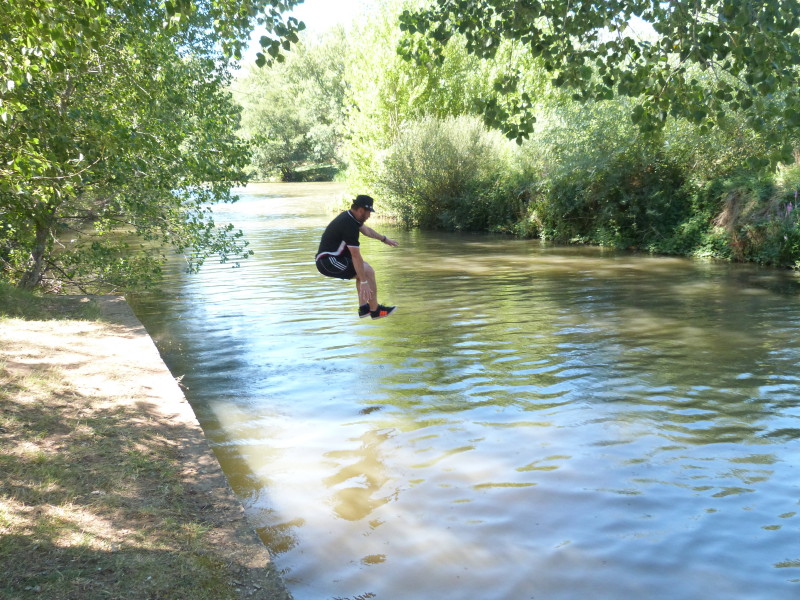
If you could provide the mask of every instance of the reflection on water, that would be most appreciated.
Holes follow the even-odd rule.
[[[133,299],[134,309],[153,335],[174,375],[184,375],[188,396],[231,482],[297,600],[356,597],[445,599],[796,598],[800,592],[800,482],[795,469],[799,435],[800,284],[794,274],[750,267],[631,255],[590,248],[564,248],[499,237],[420,233],[375,226],[401,242],[396,250],[366,239],[363,252],[378,272],[381,300],[401,307],[389,320],[358,320],[354,285],[320,277],[311,262],[322,229],[332,215],[321,210],[318,199],[342,194],[338,186],[316,184],[249,188],[240,203],[220,210],[246,232],[257,255],[239,269],[210,265],[197,276],[171,275],[162,294]]]

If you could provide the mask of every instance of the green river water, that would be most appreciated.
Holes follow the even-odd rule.
[[[381,302],[400,306],[388,320],[358,319],[354,284],[320,277],[312,263],[321,231],[334,214],[323,208],[344,191],[336,184],[284,184],[247,187],[237,204],[218,208],[218,220],[243,228],[256,254],[238,269],[209,263],[198,275],[184,275],[176,261],[160,292],[130,299],[175,376],[183,376],[186,393],[233,487],[296,600],[376,598],[383,600],[738,599],[794,599],[800,597],[800,374],[800,279],[792,273],[754,267],[621,253],[594,248],[561,247],[497,236],[406,231],[376,220],[369,225],[401,242],[396,249],[362,237],[363,255],[377,270]]]

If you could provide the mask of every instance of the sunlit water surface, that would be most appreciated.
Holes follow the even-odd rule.
[[[800,476],[798,472],[800,283],[794,274],[766,269],[616,253],[593,248],[545,247],[538,242],[488,236],[421,233],[370,222],[402,243],[398,249],[363,239],[364,256],[377,269],[382,302],[400,305],[391,319],[359,320],[354,284],[320,277],[312,262],[321,231],[331,217],[318,199],[343,197],[339,185],[317,184],[248,187],[237,204],[217,209],[219,221],[230,220],[244,230],[256,255],[237,269],[209,263],[199,275],[186,276],[176,266],[160,293],[131,300],[175,376],[179,376],[232,486],[297,600],[348,598],[467,600],[490,599],[792,599],[800,597]]]

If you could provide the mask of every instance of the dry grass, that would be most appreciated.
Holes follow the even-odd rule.
[[[154,402],[167,386],[141,365],[131,365],[129,343],[142,342],[130,329],[102,321],[58,319],[46,321],[0,318],[0,565],[0,588],[3,599],[176,599],[289,598],[272,571],[265,550],[252,546],[240,508],[230,494],[199,432],[181,418],[167,419]],[[60,314],[80,314],[82,309],[74,306]]]

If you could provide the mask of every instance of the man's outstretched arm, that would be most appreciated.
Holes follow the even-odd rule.
[[[366,225],[362,225],[360,228],[360,232],[367,237],[369,237],[381,241],[386,244],[395,247],[400,244],[396,241],[391,239],[384,235],[378,233],[374,230]]]

